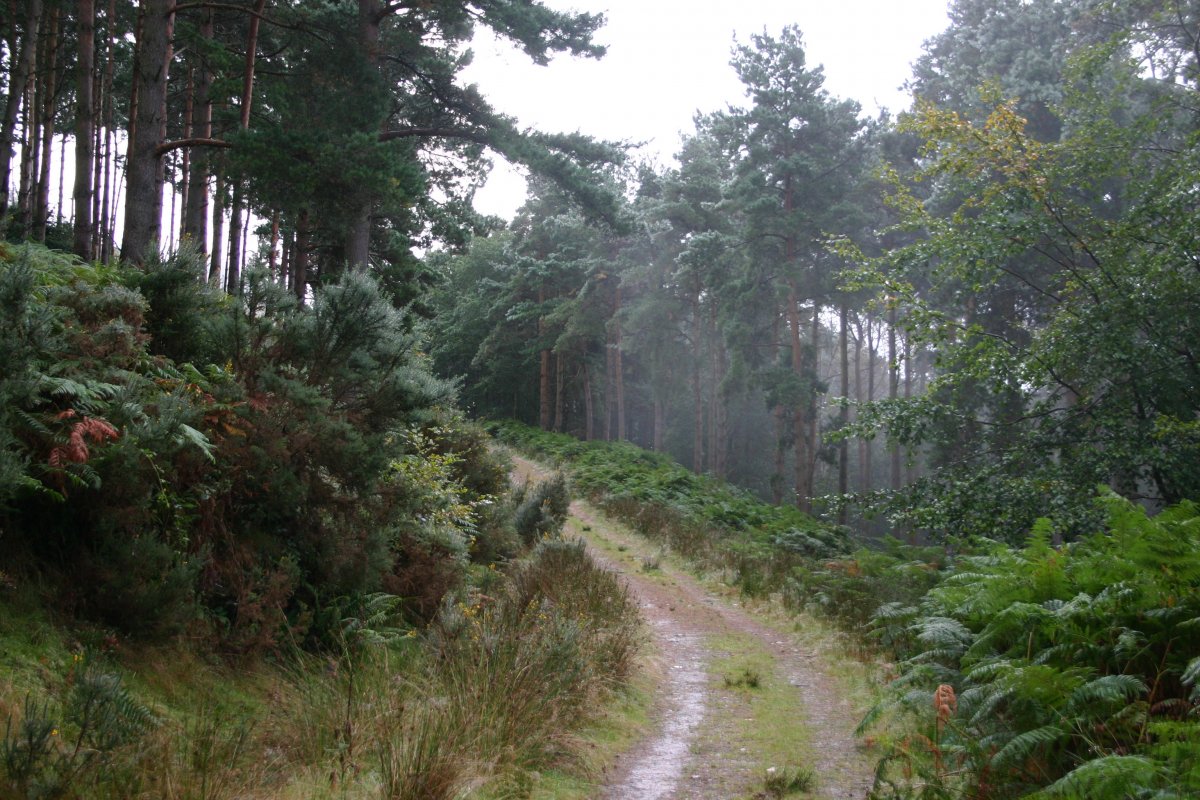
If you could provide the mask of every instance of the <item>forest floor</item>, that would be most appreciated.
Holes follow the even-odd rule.
[[[767,604],[752,604],[719,583],[689,574],[686,566],[586,502],[574,501],[564,534],[584,539],[598,562],[621,575],[640,606],[649,631],[644,664],[656,687],[648,732],[606,769],[597,796],[609,800],[722,800],[794,796],[832,800],[862,800],[871,786],[874,760],[852,737],[866,702],[867,668],[850,658],[833,635],[815,622],[774,612]],[[517,478],[545,475],[541,466],[515,457]]]

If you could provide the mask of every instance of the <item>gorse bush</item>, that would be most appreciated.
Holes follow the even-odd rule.
[[[352,274],[321,288],[308,308],[251,269],[239,298],[217,296],[203,284],[195,255],[186,250],[138,270],[85,264],[39,247],[3,247],[0,254],[0,537],[4,562],[43,575],[62,590],[50,592],[61,609],[146,637],[188,630],[215,636],[227,652],[248,653],[289,641],[332,646],[339,610],[359,596],[386,591],[404,598],[413,619],[429,620],[445,594],[461,581],[475,550],[494,560],[516,554],[516,535],[506,518],[504,466],[486,451],[486,437],[447,410],[452,388],[430,376],[407,314],[396,309],[370,278]]]
[[[518,534],[527,544],[531,544],[537,540],[560,532],[568,515],[570,496],[565,476],[561,473],[557,473],[548,480],[538,483],[530,489],[527,485],[519,486],[515,493],[516,508],[514,522]]]
[[[888,698],[864,723],[864,727],[890,708],[911,713],[919,732],[896,743],[881,767],[878,791],[884,796],[1051,797],[1123,798],[1134,797],[1185,798],[1200,794],[1200,607],[1200,513],[1187,502],[1151,518],[1125,501],[1111,495],[1106,501],[1110,529],[1061,548],[1050,546],[1050,524],[1040,524],[1021,551],[997,545],[981,554],[962,557],[945,579],[913,606],[885,605],[876,614],[874,629],[900,650],[902,676],[889,687]],[[909,788],[895,776],[916,771],[922,776],[923,789]]]

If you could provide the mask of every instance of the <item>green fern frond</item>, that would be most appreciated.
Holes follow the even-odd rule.
[[[1067,733],[1057,725],[1045,725],[1019,734],[1008,741],[992,758],[991,764],[994,769],[1001,770],[1016,766],[1028,758],[1038,749],[1052,746],[1067,737]]]
[[[1187,665],[1182,675],[1181,679],[1184,684],[1190,686],[1196,684],[1200,679],[1200,657],[1195,657]]]
[[[1147,688],[1143,680],[1131,675],[1115,674],[1097,678],[1077,688],[1071,695],[1067,704],[1068,711],[1079,715],[1090,716],[1096,713],[1098,704],[1122,704],[1147,692]]]
[[[1135,755],[1110,755],[1086,762],[1041,791],[1031,796],[1038,800],[1053,798],[1087,798],[1091,800],[1124,800],[1128,798],[1145,796],[1166,783],[1162,767],[1146,757]]]

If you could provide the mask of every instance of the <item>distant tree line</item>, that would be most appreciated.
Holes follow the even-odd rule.
[[[865,119],[856,105],[827,93],[820,68],[807,64],[800,30],[754,36],[733,50],[732,65],[746,89],[742,106],[699,116],[671,167],[608,173],[626,198],[619,225],[596,225],[557,187],[538,181],[510,230],[474,241],[469,254],[441,257],[431,351],[442,373],[463,376],[461,394],[477,414],[510,416],[588,439],[627,439],[753,488],[767,498],[839,515],[883,512],[907,535],[1022,537],[1039,516],[1053,516],[1057,535],[1070,537],[1099,523],[1096,486],[1103,483],[1153,508],[1200,495],[1199,284],[1195,279],[1198,10],[1186,3],[957,0],[947,30],[927,42],[910,81],[914,106],[898,118]]]

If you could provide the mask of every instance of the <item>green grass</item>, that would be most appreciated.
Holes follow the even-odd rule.
[[[720,690],[734,693],[745,705],[746,713],[732,720],[733,730],[722,734],[737,740],[758,761],[753,772],[765,775],[768,769],[782,770],[798,768],[811,763],[811,742],[799,690],[791,685],[786,675],[780,674],[778,662],[758,637],[747,634],[729,634],[711,638],[709,645],[714,651],[726,654],[714,660],[710,671],[721,680]]]
[[[648,686],[634,680],[639,631],[635,607],[612,574],[596,569],[581,546],[552,538],[494,582],[489,594],[468,593],[444,612],[425,635],[362,648],[351,658],[298,654],[267,660],[225,663],[182,642],[152,648],[114,639],[104,630],[58,626],[33,604],[21,604],[9,591],[0,601],[0,733],[12,722],[0,747],[0,798],[42,797],[52,785],[62,798],[200,800],[235,798],[451,798],[468,789],[477,797],[581,798],[591,796],[602,766],[645,728]],[[95,745],[92,730],[69,713],[76,686],[92,672],[118,684],[122,693],[110,708],[145,709],[153,723],[128,739]],[[27,714],[53,727],[30,762],[19,735]],[[75,757],[96,749],[103,757]]]

